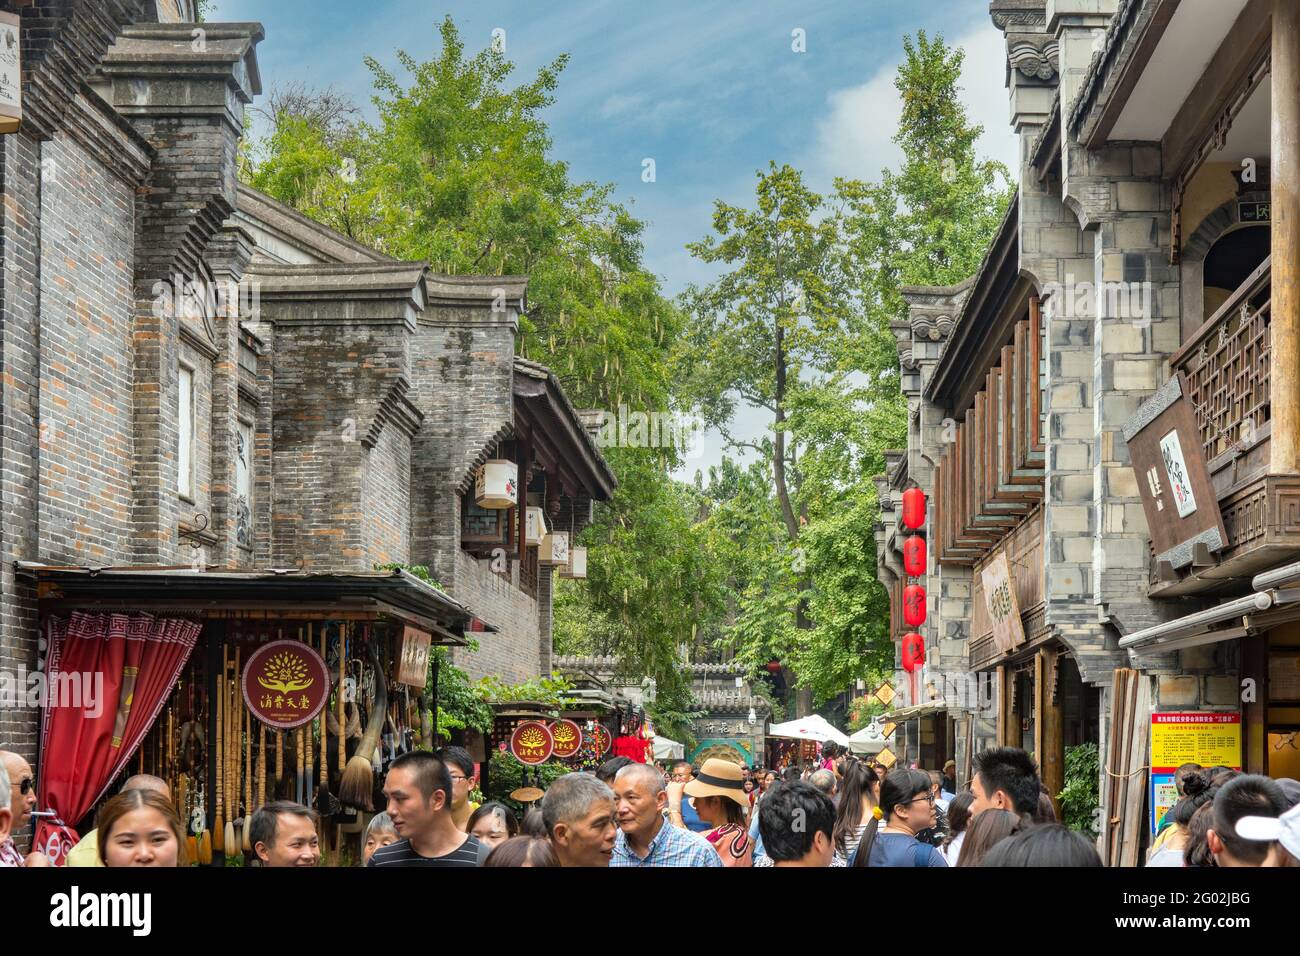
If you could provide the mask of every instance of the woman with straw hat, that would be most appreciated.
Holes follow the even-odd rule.
[[[739,765],[723,759],[711,758],[704,762],[697,777],[685,785],[684,793],[694,799],[694,806],[701,820],[711,825],[712,829],[703,834],[719,854],[725,867],[751,867],[753,863],[753,843],[749,835],[746,819],[750,800],[744,789],[744,771]]]

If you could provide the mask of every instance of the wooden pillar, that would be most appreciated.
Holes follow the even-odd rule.
[[[1039,654],[1040,661],[1039,672],[1041,682],[1038,693],[1040,708],[1035,718],[1039,743],[1038,758],[1041,778],[1050,793],[1059,816],[1060,809],[1057,797],[1064,785],[1063,710],[1057,690],[1059,685],[1058,670],[1061,663],[1059,647],[1043,648]]]
[[[1271,226],[1272,277],[1271,355],[1270,364],[1272,431],[1269,470],[1274,474],[1300,473],[1300,5],[1294,0],[1273,0],[1271,55],[1271,147],[1270,168],[1272,221]]]

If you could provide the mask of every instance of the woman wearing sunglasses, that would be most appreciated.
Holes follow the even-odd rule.
[[[869,822],[850,861],[849,866],[890,867],[947,867],[945,859],[933,846],[918,839],[917,834],[936,824],[935,798],[927,772],[913,769],[895,769],[886,775],[880,787],[880,798],[874,819]]]

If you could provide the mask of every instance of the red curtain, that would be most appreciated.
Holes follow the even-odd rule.
[[[48,619],[48,697],[42,728],[38,799],[40,808],[54,812],[55,816],[40,818],[33,844],[60,866],[78,837],[71,827],[91,809],[126,766],[164,706],[202,631],[199,622],[181,619],[159,619],[147,614],[97,614],[76,612],[69,617]],[[81,687],[80,699],[70,699],[69,689]]]

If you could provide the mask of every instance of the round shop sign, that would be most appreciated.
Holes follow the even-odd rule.
[[[541,764],[550,758],[554,749],[554,743],[551,732],[544,723],[537,721],[527,721],[518,725],[511,736],[510,749],[514,756],[523,763],[529,765]]]
[[[329,696],[330,682],[326,664],[319,654],[307,644],[282,639],[261,646],[249,657],[241,678],[242,690],[246,705],[257,718],[275,729],[290,729],[307,724],[321,712]]]
[[[602,756],[608,753],[612,747],[612,736],[609,730],[602,723],[596,722],[593,728],[587,735],[588,739],[593,746],[598,756]]]
[[[581,749],[583,737],[581,727],[573,721],[568,719],[559,719],[550,727],[553,741],[553,755],[561,759],[572,757]]]

